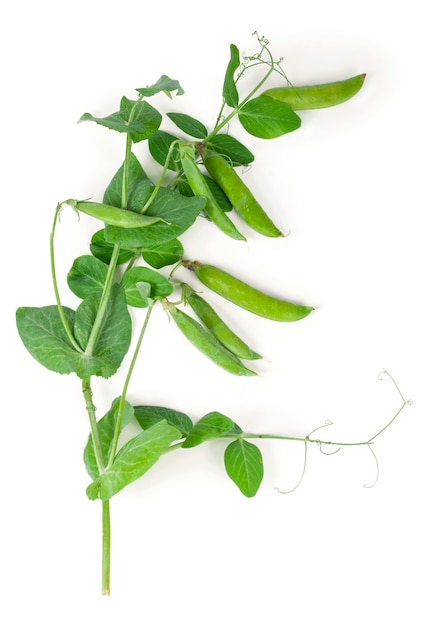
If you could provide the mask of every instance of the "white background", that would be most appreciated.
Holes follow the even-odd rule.
[[[1,483],[0,621],[9,626],[29,624],[179,624],[361,625],[432,624],[432,440],[433,436],[432,229],[432,31],[427,2],[395,3],[384,0],[218,3],[191,2],[47,2],[19,2],[2,11],[2,235],[3,261]],[[134,88],[154,83],[163,72],[180,81],[186,94],[172,101],[158,95],[152,103],[164,111],[187,112],[211,126],[220,106],[221,85],[231,42],[248,54],[257,50],[254,29],[268,38],[274,55],[285,57],[284,69],[294,84],[325,82],[367,72],[366,84],[354,99],[334,109],[302,113],[303,125],[296,133],[269,142],[253,139],[234,122],[230,131],[252,149],[257,159],[244,179],[288,237],[277,242],[249,232],[249,245],[233,242],[201,220],[183,239],[186,256],[218,264],[269,292],[315,306],[316,312],[300,323],[282,326],[218,302],[227,319],[267,361],[259,364],[260,378],[235,379],[194,351],[160,310],[154,313],[128,396],[132,403],[161,404],[187,412],[195,421],[213,409],[227,414],[247,430],[301,436],[331,419],[324,437],[347,441],[365,440],[379,430],[400,407],[400,398],[391,382],[376,377],[386,367],[412,404],[376,443],[381,478],[373,489],[363,487],[375,478],[375,461],[366,448],[345,449],[330,458],[311,447],[304,481],[294,493],[281,496],[274,487],[289,490],[298,482],[303,464],[303,444],[268,442],[262,446],[266,476],[257,497],[246,500],[224,474],[220,443],[167,455],[149,474],[113,499],[112,597],[99,597],[100,509],[84,495],[88,480],[81,457],[88,431],[78,379],[45,371],[24,351],[15,328],[15,308],[54,303],[49,272],[48,238],[56,203],[68,197],[100,197],[123,158],[123,138],[93,124],[75,124],[85,110],[100,117],[116,110],[121,95],[134,96]],[[87,253],[87,240],[98,225],[63,212],[57,243],[59,277],[64,277],[76,255]],[[101,415],[121,389],[123,369],[112,379],[95,383],[95,400]],[[63,282],[61,287],[64,304],[77,304]],[[146,166],[146,145],[135,150],[152,175],[154,166]]]

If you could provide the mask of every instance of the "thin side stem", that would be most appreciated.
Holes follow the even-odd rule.
[[[95,320],[86,346],[85,353],[86,356],[91,356],[95,347],[100,332],[103,324],[105,315],[109,301],[115,272],[120,251],[120,246],[115,244],[113,250],[107,275]]]
[[[155,198],[163,183],[169,167],[171,155],[175,147],[179,142],[179,140],[175,140],[170,144],[169,148],[162,171],[158,180],[153,190],[148,199],[143,207],[140,212],[142,214],[146,213],[147,210]]]
[[[60,203],[56,208],[52,229],[50,235],[50,260],[52,280],[55,296],[60,318],[69,340],[76,351],[83,354],[83,350],[79,345],[76,340],[66,318],[60,299],[60,295],[58,287],[55,264],[54,243],[55,231],[58,217],[61,207]]]
[[[126,399],[127,392],[132,373],[139,354],[143,339],[152,311],[154,303],[150,303],[148,309],[145,319],[142,326],[126,377],[119,403],[118,411],[113,438],[110,457],[107,464],[107,468],[113,464],[117,450],[117,445],[121,430],[123,411]]]
[[[272,435],[261,435],[247,434],[242,436],[242,438],[247,439],[271,439],[292,441],[309,443],[313,443],[319,445],[347,446],[357,446],[368,445],[373,441],[351,442],[342,442],[326,441],[318,439],[312,439],[308,436],[304,437],[282,436]]]

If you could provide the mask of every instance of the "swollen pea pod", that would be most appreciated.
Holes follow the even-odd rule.
[[[163,301],[163,305],[169,313],[184,336],[201,352],[215,363],[231,374],[242,376],[253,376],[258,375],[254,371],[249,369],[233,354],[228,350],[206,329],[197,321],[171,303]]]
[[[203,284],[222,297],[236,305],[256,315],[276,321],[289,322],[297,321],[309,315],[314,309],[310,307],[275,298],[262,292],[214,266],[190,261],[183,261],[183,265],[193,272]]]
[[[214,310],[200,295],[188,288],[186,298],[188,303],[206,328],[231,352],[241,359],[252,360],[260,359],[263,357],[254,351],[239,337],[233,332]]]
[[[105,223],[114,226],[124,228],[138,228],[150,225],[163,220],[157,216],[150,216],[100,203],[85,201],[80,201],[69,199],[62,203],[70,206],[77,211],[82,212],[90,216],[101,220]]]
[[[352,98],[363,86],[366,74],[360,74],[344,80],[316,85],[304,86],[291,86],[271,88],[263,92],[260,96],[266,96],[288,104],[294,111],[325,108],[340,104]]]
[[[210,153],[203,149],[202,156],[204,165],[211,177],[218,183],[232,203],[233,208],[252,229],[261,234],[270,237],[279,237],[284,235],[276,226],[262,208],[246,185],[240,178],[228,161],[222,155],[215,153]]]
[[[193,158],[186,152],[181,152],[181,163],[184,173],[191,188],[195,196],[201,196],[206,198],[205,211],[214,224],[224,233],[230,237],[237,240],[247,240],[238,230],[223,210],[220,208],[207,184],[203,175]]]

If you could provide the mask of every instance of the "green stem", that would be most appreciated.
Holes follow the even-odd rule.
[[[98,469],[100,476],[105,470],[105,466],[101,443],[98,431],[95,410],[92,399],[92,394],[90,378],[82,380],[82,389],[90,424],[91,433],[91,437]],[[110,516],[109,501],[102,501],[102,595],[110,595]]]
[[[102,474],[105,469],[104,458],[100,439],[97,426],[97,421],[95,411],[95,407],[92,400],[92,392],[90,378],[82,379],[82,390],[85,401],[87,411],[90,424],[91,433],[91,437],[98,469],[99,473]]]
[[[110,567],[111,541],[110,508],[110,500],[102,501],[102,595],[110,595]]]
[[[113,249],[107,275],[95,320],[86,346],[85,355],[91,357],[100,332],[110,297],[112,285],[120,251],[120,246],[116,244]],[[121,209],[127,209],[128,201],[128,174],[130,158],[132,147],[132,138],[127,132],[122,182],[121,205]]]
[[[132,147],[132,141],[131,137],[128,133],[127,136],[125,154],[123,171],[122,186],[121,204],[121,208],[126,209],[128,205],[128,174],[130,158]]]
[[[107,464],[107,469],[113,464],[117,449],[118,440],[120,435],[122,422],[122,418],[128,387],[132,374],[141,346],[143,339],[152,311],[154,303],[153,302],[149,304],[147,313],[140,332],[139,336],[126,377],[119,403],[118,411],[116,421],[112,443],[110,457]]]
[[[113,250],[103,290],[95,319],[85,350],[85,356],[90,356],[92,355],[101,330],[109,301],[115,272],[120,251],[120,246],[116,244],[113,249]]]
[[[350,443],[346,442],[340,442],[328,441],[317,439],[312,439],[308,436],[304,437],[280,436],[274,435],[265,435],[243,434],[242,439],[271,439],[293,441],[298,442],[313,443],[319,445],[331,445],[340,447],[343,446],[356,446],[369,445],[373,441],[354,442]]]
[[[59,213],[62,208],[61,204],[58,204],[56,208],[52,229],[50,235],[50,259],[52,280],[55,296],[60,318],[66,333],[74,349],[81,354],[84,352],[77,342],[70,328],[61,303],[56,274],[55,264],[54,245],[55,230]]]
[[[145,213],[153,201],[162,185],[167,172],[169,167],[171,155],[176,145],[179,144],[179,140],[174,140],[170,145],[161,174],[153,190],[145,204],[139,213],[143,214]]]
[[[92,354],[95,345],[104,320],[104,316],[106,311],[109,300],[115,272],[120,251],[120,245],[115,245],[113,250],[103,291],[95,320],[86,348],[86,355]],[[102,501],[102,595],[110,595],[111,538],[110,507],[110,500]],[[126,209],[128,202],[128,173],[132,144],[132,140],[129,134],[127,134],[123,174],[122,185],[121,208]],[[93,426],[91,420],[91,432],[94,431],[92,437],[100,475],[107,469],[103,457],[95,419]],[[122,416],[122,409],[120,408],[118,416]],[[123,406],[125,401],[125,396],[120,404]],[[100,462],[98,462],[98,454],[100,454]],[[116,448],[117,440],[113,448]]]

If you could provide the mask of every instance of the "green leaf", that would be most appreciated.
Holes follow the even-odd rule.
[[[124,165],[123,163],[113,177],[104,193],[103,200],[104,203],[115,207],[122,208],[122,193],[124,173]],[[135,155],[132,152],[129,157],[127,174],[128,186],[128,203],[134,194],[134,190],[138,184],[150,180]],[[129,203],[126,208],[130,208]]]
[[[149,152],[155,161],[162,166],[165,166],[166,159],[171,145],[174,141],[179,141],[179,138],[171,134],[164,131],[159,130],[149,138],[148,143]],[[168,169],[176,172],[179,168],[179,151],[176,146],[172,151],[168,164]]]
[[[24,307],[17,310],[17,325],[20,336],[26,348],[37,361],[47,368],[61,374],[74,372],[81,378],[87,378],[94,375],[107,378],[116,372],[129,347],[131,338],[131,322],[122,288],[114,284],[105,317],[92,355],[85,355],[72,347],[61,320],[57,306],[49,306],[40,308]],[[95,320],[99,299],[98,295],[90,295],[82,302],[76,312],[63,306],[63,309],[67,322],[80,346],[85,348]]]
[[[223,88],[223,97],[227,104],[229,106],[234,108],[238,106],[239,97],[236,85],[234,79],[234,74],[240,65],[240,57],[238,48],[234,44],[230,44],[230,59],[226,71]]]
[[[128,133],[131,137],[134,143],[139,142],[148,138],[158,130],[162,120],[161,114],[153,107],[149,103],[142,101],[133,101],[123,96],[120,105],[120,110],[105,117],[101,118],[95,117],[89,113],[83,114],[79,121],[91,121],[108,128],[123,133]]]
[[[285,103],[262,96],[260,96],[247,102],[238,113],[239,120],[246,131],[252,135],[260,138],[269,139],[275,138],[298,129],[301,124],[301,118]]]
[[[152,247],[141,249],[143,259],[151,266],[157,269],[177,263],[182,258],[184,251],[182,243],[176,238],[165,243]]]
[[[93,375],[108,378],[116,372],[129,348],[131,339],[132,325],[123,290],[119,284],[115,284],[112,288],[103,322],[95,345],[91,355],[83,356],[77,366],[76,371],[80,378],[87,378]],[[81,347],[85,348],[95,321],[99,303],[99,296],[93,295],[84,299],[76,311],[74,326],[74,334]]]
[[[204,124],[192,117],[186,114],[178,113],[172,112],[174,113],[167,113],[167,116],[177,127],[188,135],[200,139],[206,137],[208,133],[208,131]]]
[[[60,374],[68,374],[76,371],[81,367],[82,355],[73,348],[65,331],[56,305],[52,305],[38,308],[34,307],[22,307],[17,310],[16,321],[19,334],[24,345],[32,356],[43,366]],[[74,327],[75,312],[67,307],[63,307],[63,311],[70,329]]]
[[[129,229],[107,226],[105,232],[106,240],[112,243],[116,243],[125,248],[147,248],[156,246],[176,238],[190,227],[204,208],[207,200],[201,197],[189,198],[162,186],[158,192],[155,199],[147,210],[146,215],[159,217],[168,223],[161,221],[144,228]]]
[[[245,146],[232,136],[225,134],[216,134],[207,145],[209,148],[225,157],[229,161],[232,166],[243,165],[251,163],[254,161],[254,155]]]
[[[190,418],[184,413],[168,408],[156,406],[135,406],[134,409],[136,419],[143,430],[146,430],[155,424],[165,419],[167,423],[179,430],[183,437],[187,436],[191,431],[193,427],[193,424]]]
[[[264,471],[263,468],[262,454],[258,447],[242,439],[236,439],[226,448],[224,456],[224,461],[227,474],[235,483],[246,497],[253,497],[257,492],[262,481]]]
[[[99,479],[97,479],[86,488],[86,494],[90,500],[94,501],[95,500],[99,498],[100,487],[100,483]]]
[[[139,88],[135,90],[142,96],[146,97],[150,97],[160,92],[164,93],[171,98],[171,91],[177,91],[176,95],[183,95],[184,91],[177,80],[171,79],[167,75],[162,75],[154,85],[143,88]]]
[[[142,267],[133,267],[126,271],[122,279],[122,285],[124,289],[127,302],[130,306],[144,308],[148,306],[148,298],[155,299],[161,297],[165,297],[169,295],[173,292],[173,286],[163,275],[148,268]],[[141,282],[149,285],[149,292],[144,299],[138,286]]]
[[[102,450],[104,464],[107,464],[110,456],[115,429],[118,416],[121,398],[117,397],[113,402],[109,411],[97,422],[97,428]],[[90,435],[84,450],[83,459],[88,473],[93,480],[97,479],[99,475],[92,439]],[[121,430],[130,422],[134,416],[134,409],[129,403],[125,401],[123,406],[121,420]]]
[[[163,420],[152,426],[126,443],[118,452],[112,465],[99,479],[100,488],[99,497],[103,500],[108,500],[125,487],[145,474],[169,448],[173,441],[181,438],[181,433],[176,429]]]
[[[231,430],[234,426],[234,422],[229,418],[218,412],[211,412],[203,417],[196,423],[191,431],[182,445],[182,447],[187,448],[194,447],[208,440],[217,438]]]
[[[107,265],[109,264],[112,256],[114,245],[105,241],[105,229],[95,232],[91,239],[90,248],[92,255]],[[127,262],[135,256],[135,250],[121,249],[117,261],[117,265],[121,265]]]
[[[83,299],[90,295],[94,294],[101,295],[107,275],[108,270],[107,266],[101,261],[93,256],[87,255],[83,255],[74,260],[72,267],[67,276],[67,282],[69,287],[74,294],[80,298]]]

